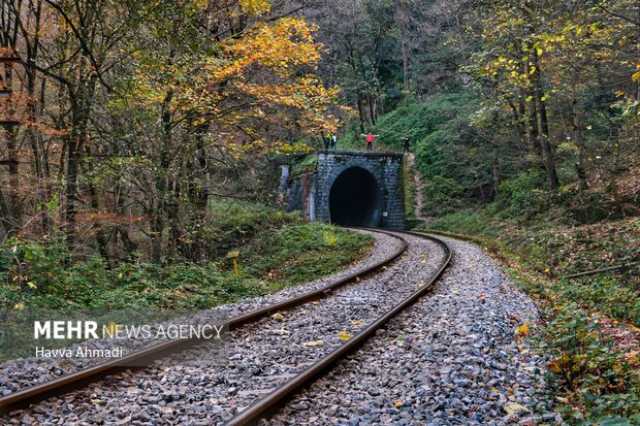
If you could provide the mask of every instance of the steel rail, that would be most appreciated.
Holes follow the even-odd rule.
[[[122,358],[100,364],[11,394],[0,398],[0,415],[28,406],[53,396],[59,396],[104,378],[119,371],[140,368],[141,364],[150,362],[185,350],[203,341],[199,339],[195,338],[188,340],[177,340],[158,343]],[[360,271],[356,271],[334,281],[323,287],[286,300],[233,318],[223,323],[224,330],[230,331],[258,321],[274,313],[287,310],[327,297],[336,290],[378,271],[397,260],[408,248],[407,241],[390,232],[370,229],[368,231],[392,236],[401,242],[400,246],[384,259],[380,260]]]
[[[253,425],[273,413],[295,394],[315,381],[322,375],[329,371],[348,355],[352,353],[361,346],[381,328],[401,312],[416,302],[433,288],[436,283],[450,264],[453,256],[452,250],[443,240],[426,234],[405,231],[399,232],[431,240],[443,248],[445,256],[438,269],[428,282],[422,286],[416,291],[376,320],[369,324],[346,343],[330,353],[262,399],[252,405],[230,421],[226,426],[240,426]]]

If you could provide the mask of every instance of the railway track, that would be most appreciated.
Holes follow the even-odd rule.
[[[319,377],[328,371],[347,356],[359,348],[381,328],[401,312],[413,304],[430,291],[449,265],[453,254],[447,244],[438,238],[416,233],[407,233],[412,235],[430,239],[440,245],[446,254],[434,275],[414,292],[377,319],[366,326],[346,343],[324,357],[320,360],[261,400],[258,401],[229,422],[228,426],[240,426],[256,424],[262,418],[272,413],[302,388],[311,384]]]
[[[288,375],[284,384],[269,393],[247,408],[228,423],[232,425],[252,424],[275,410],[284,403],[296,392],[329,370],[348,354],[354,351],[394,317],[431,290],[450,262],[452,254],[448,246],[440,239],[422,234],[397,232],[393,233],[377,230],[368,230],[392,236],[402,241],[399,247],[382,260],[362,270],[332,282],[321,288],[231,319],[225,323],[226,328],[231,331],[260,326],[260,321],[275,313],[284,313],[316,304],[321,299],[340,296],[337,292],[342,291],[351,284],[363,282],[367,278],[384,273],[388,274],[383,285],[389,289],[389,294],[380,293],[382,298],[388,297],[395,298],[398,302],[389,307],[381,307],[376,314],[345,343],[333,348],[328,352],[321,353],[320,360],[309,364],[304,370]],[[162,343],[132,354],[125,358],[93,367],[50,382],[17,392],[0,399],[0,414],[29,406],[52,396],[59,396],[105,378],[142,361],[156,360],[197,347],[198,341],[174,342]],[[440,247],[444,255],[432,274],[416,289],[415,282],[410,292],[407,288],[391,291],[393,286],[387,285],[395,280],[402,284],[402,275],[404,268],[400,264],[393,273],[383,272],[409,250],[409,244],[404,236],[428,240]],[[118,380],[112,384],[117,388]],[[336,304],[340,301],[334,298]]]

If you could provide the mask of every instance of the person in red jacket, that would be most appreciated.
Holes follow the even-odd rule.
[[[368,152],[369,151],[371,151],[373,147],[373,144],[379,136],[380,135],[376,135],[369,133],[365,135],[364,134],[360,136],[364,137],[366,142]]]

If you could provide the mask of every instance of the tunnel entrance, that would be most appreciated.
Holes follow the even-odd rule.
[[[380,225],[382,213],[382,194],[375,177],[365,169],[358,167],[352,167],[341,173],[332,186],[330,193],[330,206],[331,222],[343,226],[359,226],[376,227]]]

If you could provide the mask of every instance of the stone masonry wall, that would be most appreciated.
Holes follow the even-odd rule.
[[[383,196],[382,227],[392,229],[405,229],[405,218],[402,179],[402,168],[403,156],[398,154],[350,152],[320,152],[318,156],[318,160],[315,198],[316,202],[316,219],[325,222],[330,222],[331,218],[330,207],[330,191],[335,181],[343,172],[352,167],[360,167],[370,172],[376,180]]]

